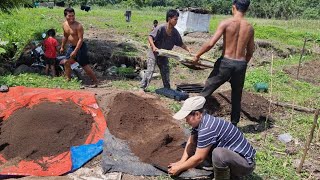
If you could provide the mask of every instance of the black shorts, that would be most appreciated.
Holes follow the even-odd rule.
[[[82,45],[77,53],[75,58],[74,60],[78,62],[82,67],[88,65],[90,63],[89,60],[87,52],[88,51],[87,48],[86,44],[83,41]],[[66,59],[70,59],[70,56],[72,52],[73,52],[76,47],[77,46],[73,46],[69,45],[69,46],[66,53]]]
[[[44,60],[47,66],[48,65],[55,65],[56,61],[56,58],[48,58],[45,56],[44,55]]]

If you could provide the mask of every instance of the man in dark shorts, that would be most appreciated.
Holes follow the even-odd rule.
[[[204,44],[194,57],[194,62],[197,63],[201,55],[210,50],[223,35],[223,47],[222,56],[216,62],[213,70],[206,81],[204,88],[200,95],[208,98],[220,86],[228,80],[231,84],[232,91],[231,96],[232,105],[231,120],[232,124],[236,126],[240,119],[241,103],[242,92],[244,84],[247,65],[253,55],[254,49],[254,30],[252,26],[244,17],[247,10],[250,4],[250,0],[234,0],[233,2],[232,9],[233,17],[225,20],[221,22],[211,40]]]
[[[64,15],[66,19],[66,20],[63,24],[64,37],[63,38],[61,47],[60,52],[61,54],[64,50],[64,47],[67,41],[70,43],[66,54],[67,60],[65,64],[65,72],[68,80],[72,79],[71,78],[71,63],[72,65],[75,61],[77,62],[82,66],[84,70],[92,80],[93,82],[93,86],[91,87],[97,87],[98,81],[93,71],[89,65],[89,61],[87,51],[87,47],[85,43],[83,42],[83,38],[84,30],[82,24],[76,21],[75,20],[75,12],[73,8],[66,8],[64,11]]]
[[[178,11],[172,9],[167,11],[166,19],[167,23],[157,26],[149,35],[148,40],[151,47],[148,52],[147,66],[147,70],[142,79],[140,88],[144,91],[150,83],[153,73],[155,69],[155,64],[157,64],[160,70],[164,88],[170,88],[169,68],[168,59],[167,57],[159,56],[157,54],[157,50],[160,49],[172,50],[175,45],[180,47],[184,49],[190,53],[190,49],[183,43],[180,34],[174,26],[178,23],[177,22],[179,15]]]

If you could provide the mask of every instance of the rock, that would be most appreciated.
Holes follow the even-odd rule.
[[[292,140],[292,136],[288,133],[283,134],[279,135],[278,140],[284,143],[287,143],[291,141]]]

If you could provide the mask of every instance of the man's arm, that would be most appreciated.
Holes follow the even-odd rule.
[[[154,42],[153,37],[149,35],[148,37],[148,41],[154,53],[155,52],[159,49],[155,46]]]
[[[74,50],[75,56],[81,47],[83,42],[83,40],[84,30],[82,25],[80,23],[77,29],[77,32],[78,40],[77,44]]]
[[[169,170],[168,171],[170,175],[177,175],[181,172],[195,167],[205,160],[210,151],[212,146],[207,146],[209,147],[201,148],[197,148],[195,154],[188,159],[184,162],[183,163],[171,166]]]
[[[62,27],[63,29],[63,35],[64,33],[62,40],[61,46],[60,49],[60,53],[63,53],[65,45],[67,41],[68,37],[68,34],[65,32],[64,23]]]
[[[254,49],[255,48],[254,41],[254,30],[253,27],[251,32],[252,32],[251,38],[249,40],[246,50],[246,61],[249,62],[253,55]]]
[[[223,34],[225,30],[226,26],[226,22],[224,21],[220,23],[215,33],[212,37],[208,42],[204,43],[200,50],[198,51],[194,58],[195,63],[196,62],[199,61],[201,55],[210,50],[216,43],[221,37]]]

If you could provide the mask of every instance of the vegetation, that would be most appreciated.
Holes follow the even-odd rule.
[[[278,134],[285,132],[289,133],[302,145],[306,140],[313,116],[308,114],[296,113],[290,113],[291,110],[284,110],[283,114],[272,114],[276,121],[273,125],[277,131],[268,134],[268,131],[261,133],[255,133],[247,132],[245,134],[258,149],[257,160],[257,168],[253,176],[248,179],[257,179],[261,178],[268,179],[300,179],[310,176],[306,171],[300,175],[296,174],[293,165],[293,161],[301,157],[301,147],[296,155],[289,156],[285,154],[285,145],[278,142],[277,138]],[[13,55],[19,56],[21,51],[30,40],[37,39],[40,34],[49,28],[54,28],[58,31],[58,35],[61,35],[61,29],[60,25],[64,18],[62,13],[63,9],[59,8],[50,9],[44,8],[32,9],[12,9],[10,14],[4,13],[0,13],[0,55],[0,64],[6,59],[12,60]],[[111,2],[120,8],[112,8],[108,9],[100,7],[93,6],[92,11],[86,12],[82,11],[76,6],[77,19],[83,23],[86,29],[90,27],[95,27],[99,29],[111,29],[115,32],[126,37],[142,42],[146,45],[146,38],[154,19],[158,19],[161,23],[165,22],[165,12],[166,8],[158,7],[139,7],[143,10],[134,10],[131,23],[126,23],[123,14],[126,9],[121,7],[127,3],[138,4],[143,1],[128,1],[112,0],[108,1],[98,0],[90,2],[99,5],[107,5]],[[245,89],[249,91],[253,91],[253,85],[258,82],[265,82],[272,86],[272,92],[274,100],[289,102],[303,106],[318,108],[320,107],[320,87],[304,82],[293,79],[283,72],[284,67],[298,64],[300,55],[296,54],[284,59],[275,59],[272,74],[271,73],[270,64],[256,68],[249,69],[246,78]],[[256,39],[269,41],[274,45],[286,47],[291,46],[297,49],[301,49],[305,37],[312,39],[312,43],[316,42],[319,46],[320,34],[319,30],[320,24],[319,20],[301,20],[297,19],[283,20],[249,18],[249,20],[254,26],[256,30]],[[50,78],[33,74],[23,74],[18,76],[6,75],[8,76],[0,76],[0,84],[6,84],[10,86],[22,86],[57,88],[64,88],[77,89],[80,87],[79,82],[74,80],[67,82],[61,77],[57,78]],[[121,79],[112,81],[111,84],[114,88],[128,90],[137,89],[138,80],[133,80]],[[260,14],[251,15],[263,18],[286,18],[286,16],[271,12],[265,7],[272,1],[266,1],[261,4]],[[149,6],[157,6],[162,5],[171,6],[184,2],[191,3],[194,1],[168,1],[164,0],[158,1],[147,0],[142,3],[150,3]],[[230,13],[228,1],[220,0],[216,0],[215,3],[222,3],[213,7],[221,8],[214,11],[226,14]],[[214,15],[210,24],[210,33],[214,32],[219,22],[229,16],[223,15]],[[301,15],[307,11],[313,12],[318,5],[315,4],[309,8],[300,7],[304,11],[293,11]],[[178,111],[181,106],[178,102],[171,102],[168,107],[174,112]],[[307,55],[303,60],[303,62],[317,58],[311,55]],[[158,87],[149,85],[149,89],[152,93]],[[254,7],[258,5],[260,1],[254,1],[250,13]],[[170,68],[180,67],[170,61]],[[299,5],[299,0],[295,3],[291,3],[289,7]],[[274,1],[274,5],[289,1]],[[135,52],[128,48],[126,54]],[[123,69],[124,74],[133,70]],[[211,1],[197,1],[197,3],[205,3]],[[291,117],[282,115],[286,113],[291,115]],[[180,79],[187,78],[180,74]],[[263,94],[268,99],[270,94]],[[170,178],[165,176],[160,178],[165,179]],[[307,0],[303,2],[311,2],[311,0]],[[270,17],[265,14],[273,14]],[[264,134],[266,138],[264,142]]]
[[[5,84],[11,87],[16,86],[38,87],[52,88],[73,89],[80,89],[80,82],[75,79],[70,80],[72,81],[67,81],[64,77],[60,77],[50,78],[36,74],[21,74],[17,76],[10,75],[6,76],[0,76],[0,84]]]

